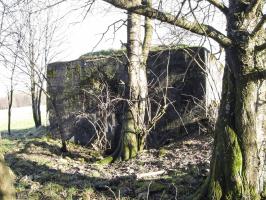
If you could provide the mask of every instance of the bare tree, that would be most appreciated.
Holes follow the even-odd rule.
[[[19,68],[22,73],[29,78],[29,81],[25,81],[25,83],[28,87],[30,92],[33,118],[36,128],[41,126],[42,122],[41,113],[41,104],[43,89],[45,86],[45,80],[43,74],[45,73],[47,64],[56,57],[58,52],[53,50],[54,46],[57,42],[55,36],[56,32],[58,28],[58,23],[57,18],[52,20],[53,14],[53,9],[46,9],[42,10],[42,4],[37,6],[34,1],[25,1],[16,16],[16,21],[14,25],[16,30],[14,31],[18,32],[22,35],[21,38],[19,48]]]
[[[128,81],[128,89],[124,106],[121,132],[118,132],[119,136],[114,136],[119,139],[115,147],[115,150],[113,154],[102,161],[104,164],[106,161],[111,162],[117,159],[127,160],[136,156],[138,152],[142,151],[144,147],[145,141],[148,132],[147,119],[146,121],[148,106],[148,86],[146,68],[146,64],[152,38],[152,33],[153,31],[151,19],[147,17],[145,20],[145,33],[144,40],[142,43],[141,34],[141,16],[130,11],[128,11],[127,30],[127,53],[128,63],[127,68],[129,80]],[[135,6],[136,5],[140,4],[140,1],[134,1]],[[147,1],[146,4],[151,6],[151,1]]]
[[[18,51],[20,39],[20,36],[17,41],[17,47],[15,52],[14,53],[14,60],[11,67],[10,83],[10,87],[8,92],[7,90],[8,102],[8,134],[11,135],[11,113],[12,113],[11,111],[13,103],[14,86],[14,81],[15,71],[17,63],[18,55]]]
[[[0,22],[0,52],[1,62],[7,63],[6,54],[9,50],[10,46],[9,41],[10,43],[9,37],[14,35],[15,34],[11,32],[10,33],[9,28],[12,24],[12,22],[8,21],[8,17],[12,17],[14,11],[14,7],[18,6],[20,2],[14,1],[0,1],[0,11],[1,15]],[[0,198],[3,199],[15,199],[15,190],[13,186],[13,178],[10,169],[6,166],[4,161],[2,157],[0,159],[0,169],[1,167],[0,174]],[[16,63],[16,57],[15,55],[13,64],[11,68],[11,78],[10,82],[11,84],[11,88],[9,98],[9,124],[8,126],[9,130],[9,134],[10,132],[10,123],[11,111],[13,95],[13,80]]]

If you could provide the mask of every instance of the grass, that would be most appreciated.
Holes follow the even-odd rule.
[[[1,139],[0,142],[0,155],[4,155],[6,153],[10,151],[14,148],[16,144],[15,141],[7,139]]]
[[[30,106],[28,106],[26,107],[13,108],[12,110],[11,121],[11,129],[14,130],[28,129],[29,128],[34,127],[34,123],[32,115],[32,111]],[[4,110],[0,110],[0,132],[4,132],[7,131],[8,119],[8,110],[6,109]],[[44,106],[41,107],[42,117],[42,121],[45,126],[47,121],[46,114],[46,107]]]
[[[27,199],[32,200],[39,200],[43,199],[48,200],[71,200],[78,199],[82,200],[93,199],[103,199],[101,200],[112,199],[105,197],[104,193],[95,190],[91,185],[93,181],[101,180],[100,176],[87,175],[76,173],[71,169],[81,166],[85,166],[85,163],[80,161],[78,157],[83,157],[82,153],[84,150],[84,160],[88,160],[94,157],[90,155],[90,150],[87,148],[73,144],[68,144],[69,152],[63,155],[60,149],[60,140],[49,138],[49,136],[42,136],[37,138],[31,137],[19,138],[5,138],[0,140],[0,153],[5,154],[5,158],[6,162],[12,170],[16,177],[15,179],[16,199],[21,200]],[[45,132],[45,127],[43,127],[34,130],[40,132],[41,130]]]
[[[126,48],[121,48],[123,49],[112,49],[102,50],[94,52],[90,52],[85,54],[81,56],[80,55],[80,59],[85,58],[91,58],[105,56],[120,56],[124,54],[122,53],[126,53]],[[172,49],[172,50],[176,49],[191,48],[193,47],[183,44],[179,44],[177,45],[168,46],[170,45],[164,45],[152,46],[150,50],[151,51],[162,51]]]

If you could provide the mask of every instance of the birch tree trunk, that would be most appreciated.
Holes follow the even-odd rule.
[[[13,95],[14,89],[13,91],[13,86],[11,86],[11,88],[9,92],[8,93],[8,134],[11,135],[11,121],[12,109],[13,99]],[[11,84],[13,84],[12,82]]]
[[[146,63],[148,55],[152,37],[152,24],[151,19],[147,18],[145,20],[145,32],[144,41],[142,45],[141,30],[141,16],[137,14],[133,13],[129,11],[128,13],[127,36],[128,40],[127,44],[128,68],[128,74],[129,78],[128,83],[129,93],[127,98],[128,100],[123,119],[121,132],[120,133],[119,142],[112,156],[104,160],[103,159],[103,163],[107,162],[111,162],[117,159],[127,160],[135,157],[137,153],[143,150],[146,136],[146,124],[145,120],[147,103],[148,90],[146,68]],[[136,5],[140,5],[141,1],[137,0],[133,2]],[[152,4],[150,0],[146,3]]]
[[[127,107],[127,111],[122,127],[122,159],[125,160],[135,157],[138,152],[143,148],[142,139],[145,128],[145,117],[146,99],[148,91],[147,86],[146,65],[142,65],[142,42],[140,34],[141,30],[141,20],[140,15],[129,12],[128,15],[128,50],[128,54],[127,52],[129,62],[128,65],[128,71],[129,79],[128,83],[129,87],[129,104]]]
[[[34,80],[32,80],[31,85],[32,83],[31,88],[31,94],[32,106],[33,120],[34,118],[35,127],[37,128],[41,126],[41,112],[40,108],[41,98],[41,92],[42,94],[41,90],[43,89],[40,89],[36,88],[36,84]],[[31,79],[35,78],[34,77],[34,75],[32,75]]]

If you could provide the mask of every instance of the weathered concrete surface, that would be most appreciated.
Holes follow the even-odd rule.
[[[84,57],[80,59],[68,62],[59,62],[48,65],[47,71],[48,87],[47,89],[50,96],[47,101],[48,106],[49,118],[52,134],[57,135],[57,121],[54,111],[54,106],[56,106],[59,113],[62,118],[64,130],[70,136],[78,132],[77,122],[80,114],[85,112],[91,123],[98,125],[103,131],[112,133],[119,120],[122,113],[121,99],[126,91],[125,84],[127,83],[126,60],[124,56],[120,55],[114,56]],[[150,53],[148,63],[149,97],[151,101],[152,109],[151,114],[154,115],[157,109],[158,105],[164,102],[163,94],[167,94],[167,102],[173,102],[168,108],[167,113],[156,125],[155,132],[162,134],[171,132],[178,135],[181,131],[178,127],[185,127],[195,121],[206,118],[208,112],[212,106],[218,105],[221,88],[223,68],[204,48],[185,48],[173,50],[155,51]],[[88,131],[89,136],[83,138],[92,138],[93,131]]]

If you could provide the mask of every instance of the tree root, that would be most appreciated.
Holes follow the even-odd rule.
[[[196,192],[197,193],[195,193],[188,197],[188,199],[195,200],[205,200],[206,198],[206,196],[209,184],[210,184],[210,178],[209,175],[205,181]]]

